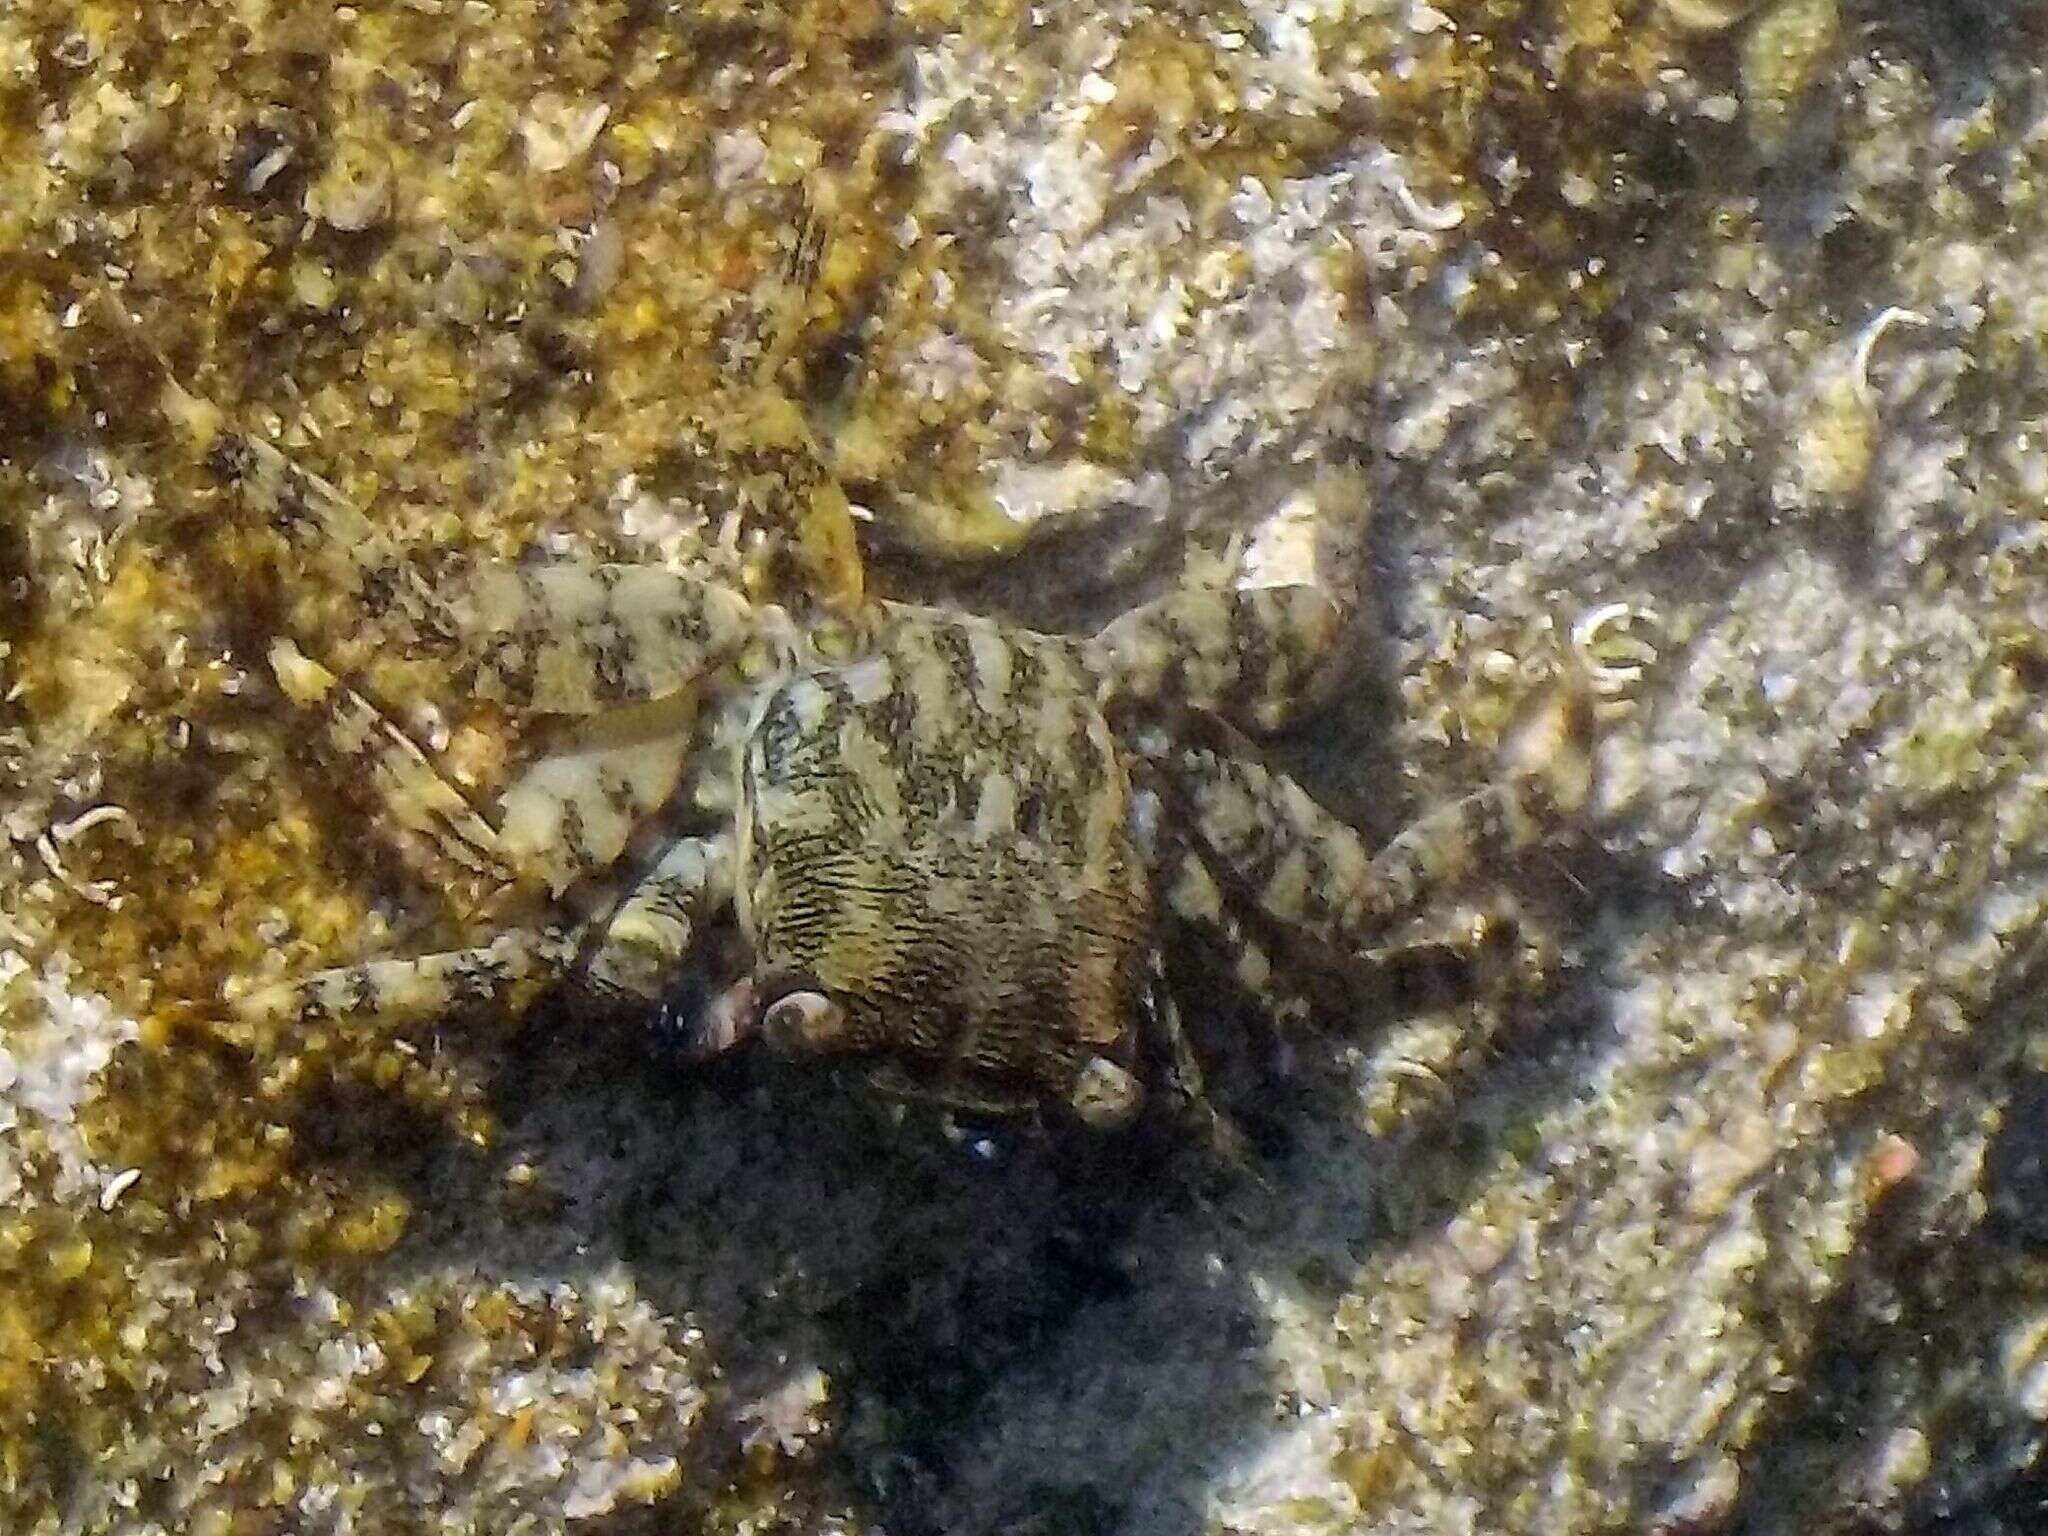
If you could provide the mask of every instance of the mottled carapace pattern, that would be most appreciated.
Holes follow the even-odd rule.
[[[1130,836],[1131,784],[1075,646],[922,609],[880,609],[872,650],[855,662],[798,675],[771,694],[745,750],[744,916],[755,937],[757,985],[764,995],[818,989],[844,1011],[845,1044],[917,1057],[916,1072],[938,1096],[978,1104],[1025,1098],[1033,1087],[1070,1097],[1078,1076],[1096,1056],[1131,1067],[1133,1009],[1152,917],[1140,856]]]

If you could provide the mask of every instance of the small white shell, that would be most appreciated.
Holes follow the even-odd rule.
[[[102,1212],[110,1212],[123,1195],[140,1180],[143,1171],[138,1167],[129,1167],[112,1176],[103,1187],[98,1198],[98,1205]]]

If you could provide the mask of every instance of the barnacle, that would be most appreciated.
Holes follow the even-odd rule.
[[[1925,317],[1894,305],[1879,312],[1856,336],[1846,364],[1827,374],[1816,388],[1800,428],[1794,462],[1799,483],[1812,495],[1832,504],[1851,501],[1863,491],[1876,456],[1879,426],[1877,397],[1868,377],[1873,351],[1891,329],[1901,325],[1926,325]]]

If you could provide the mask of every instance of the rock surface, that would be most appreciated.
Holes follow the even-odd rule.
[[[2048,883],[2048,6],[1936,0],[1261,0],[1239,5],[456,3],[348,7],[18,0],[0,12],[0,1515],[8,1531],[1726,1532],[2034,1529],[2048,1384],[2048,1037],[2036,999]],[[743,1062],[700,1074],[550,1012],[415,1031],[236,1037],[191,1021],[227,977],[430,943],[462,915],[393,872],[305,752],[261,655],[284,617],[346,643],[347,616],[274,591],[163,401],[156,367],[337,482],[421,557],[542,547],[661,557],[723,481],[686,445],[749,342],[747,315],[809,199],[833,231],[795,362],[887,585],[1077,623],[1126,604],[1193,544],[1253,530],[1318,462],[1368,466],[1374,610],[1332,710],[1287,747],[1311,783],[1378,836],[1482,776],[1519,657],[1611,603],[1654,616],[1656,652],[1613,709],[1598,813],[1539,885],[1572,965],[1559,994],[1504,1021],[1452,1006],[1312,1045],[1274,1106],[1265,1184],[1021,1139],[960,1147],[907,1130],[829,1078]],[[482,761],[498,737],[453,707],[408,722]]]

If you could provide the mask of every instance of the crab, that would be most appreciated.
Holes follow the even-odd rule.
[[[558,984],[584,1003],[663,1017],[704,1058],[757,1038],[774,1051],[851,1063],[883,1094],[979,1117],[1049,1116],[1100,1129],[1126,1125],[1154,1098],[1218,1124],[1173,986],[1175,954],[1207,955],[1275,1039],[1287,1039],[1313,1012],[1295,951],[1375,966],[1421,952],[1488,967],[1515,943],[1512,924],[1486,918],[1425,928],[1435,899],[1559,828],[1589,794],[1591,707],[1563,668],[1491,783],[1418,821],[1377,851],[1252,746],[1307,701],[1353,605],[1348,583],[1226,559],[1088,635],[1043,633],[967,612],[881,599],[862,590],[845,506],[791,405],[770,395],[749,411],[757,478],[793,507],[791,551],[812,592],[773,598],[715,569],[577,559],[476,560],[431,574],[388,542],[344,494],[261,437],[215,430],[210,458],[327,592],[352,605],[375,648],[434,657],[465,696],[559,725],[560,740],[486,805],[375,701],[376,690],[285,638],[269,654],[280,689],[312,717],[325,750],[429,869],[482,883],[500,931],[471,946],[229,985],[227,1008],[249,1024],[419,1020],[468,1005],[506,1005]],[[708,1006],[691,1010],[714,934],[737,934],[745,958]],[[1339,545],[1356,534],[1357,483],[1338,473],[1311,500],[1341,503]],[[207,415],[169,383],[166,405],[189,423]]]
[[[1032,631],[968,613],[873,598],[807,608],[758,600],[689,570],[571,560],[475,563],[446,598],[408,571],[339,492],[265,444],[244,441],[236,471],[281,521],[324,548],[382,629],[451,655],[465,687],[512,710],[569,718],[582,729],[482,809],[367,694],[285,639],[270,651],[277,680],[402,830],[434,857],[500,886],[538,893],[541,916],[468,949],[362,962],[233,990],[231,1007],[248,1021],[409,1021],[562,980],[593,1002],[675,1015],[707,933],[727,921],[745,943],[744,971],[686,1028],[695,1053],[711,1056],[755,1035],[777,1052],[852,1060],[881,1092],[983,1117],[1050,1112],[1098,1128],[1127,1124],[1153,1090],[1184,1107],[1203,1105],[1201,1066],[1181,1022],[1166,960],[1177,943],[1225,957],[1235,986],[1278,1036],[1299,1028],[1311,1005],[1285,963],[1293,939],[1365,963],[1387,963],[1434,896],[1553,831],[1588,790],[1587,711],[1578,690],[1556,688],[1498,780],[1415,823],[1378,852],[1246,743],[1289,718],[1346,617],[1348,602],[1322,585],[1194,581],[1082,637]],[[1503,924],[1476,921],[1411,942],[1480,959],[1503,944]]]

